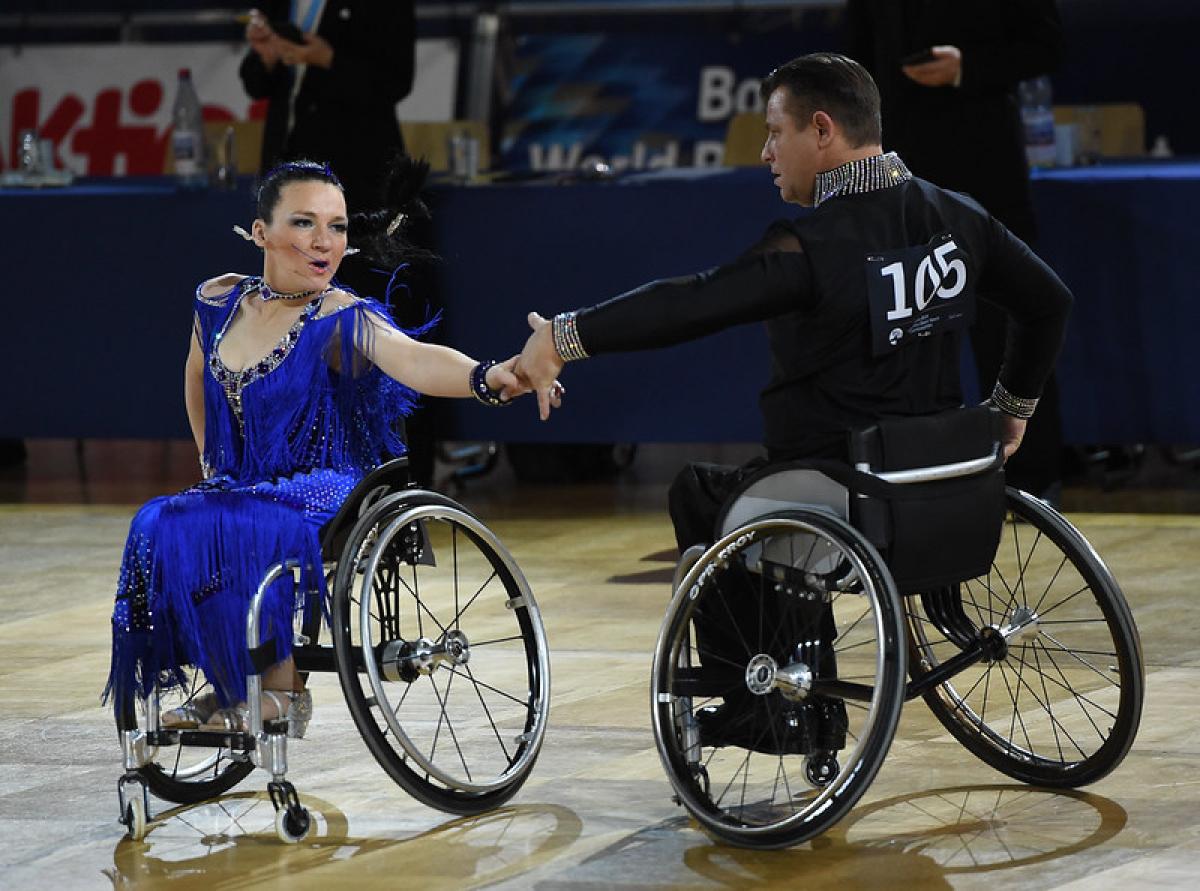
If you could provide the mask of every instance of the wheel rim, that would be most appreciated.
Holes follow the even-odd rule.
[[[374,544],[357,589],[357,628],[374,712],[415,773],[457,791],[477,795],[507,788],[530,769],[541,745],[546,723],[549,665],[540,616],[531,593],[508,552],[485,526],[465,512],[437,504],[407,509],[386,524]],[[415,562],[398,565],[395,557],[413,544],[412,531],[420,528],[436,565]]]
[[[677,590],[659,638],[651,684],[656,741],[669,776],[684,805],[710,830],[735,842],[758,846],[791,844],[822,831],[848,809],[869,784],[891,740],[902,700],[903,674],[894,591],[870,569],[861,552],[831,538],[825,529],[801,519],[773,519],[747,524],[715,544],[688,572]],[[746,640],[746,666],[728,666],[742,670],[743,684],[761,705],[754,720],[777,725],[796,704],[783,693],[805,685],[807,670],[813,684],[834,679],[872,687],[867,701],[846,700],[846,746],[834,751],[835,766],[822,763],[823,752],[754,751],[754,746],[782,750],[790,748],[775,729],[747,738],[746,745],[709,746],[688,727],[689,719],[720,698],[685,695],[697,664],[720,664],[721,658],[696,641],[695,618],[722,596],[720,579],[739,559],[760,560],[764,554],[805,572],[811,595],[824,588],[837,632],[832,647],[835,664],[810,658],[815,650],[797,650],[797,658],[784,664],[776,633],[755,642]],[[818,612],[808,611],[807,619],[791,626],[810,642],[820,637]],[[754,545],[737,546],[747,532],[772,542],[754,554]],[[814,789],[806,779],[809,775],[828,780]],[[816,704],[828,699],[810,693],[807,701]],[[786,540],[787,558],[783,560],[779,542]],[[762,586],[768,573],[756,574]],[[802,718],[812,724],[812,712]]]
[[[1063,778],[1109,761],[1104,773],[1118,762],[1131,741],[1140,708],[1140,657],[1135,633],[1124,600],[1099,556],[1067,521],[1022,495],[1012,497],[997,556],[988,574],[960,585],[961,616],[945,616],[934,594],[906,597],[906,611],[914,653],[914,664],[926,671],[937,667],[960,650],[953,637],[1025,622],[1027,626],[992,659],[972,667],[939,686],[927,698],[940,720],[983,758],[990,751],[993,765],[1010,772],[1037,771],[1039,779]]]

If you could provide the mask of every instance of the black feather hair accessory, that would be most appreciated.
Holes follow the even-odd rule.
[[[432,252],[414,245],[408,240],[406,231],[414,220],[429,219],[429,212],[420,195],[429,171],[429,163],[398,153],[390,162],[377,205],[374,209],[350,215],[349,243],[360,251],[359,257],[370,262],[394,268],[403,264],[437,259]]]

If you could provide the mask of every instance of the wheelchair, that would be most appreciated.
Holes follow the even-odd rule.
[[[423,803],[451,813],[474,816],[510,800],[528,776],[540,751],[547,723],[550,692],[549,657],[539,608],[517,564],[492,532],[466,509],[444,495],[408,486],[407,458],[397,458],[368,473],[320,533],[328,595],[301,590],[299,562],[292,559],[270,566],[251,601],[246,620],[247,647],[256,673],[274,663],[274,637],[261,627],[260,612],[269,587],[290,582],[297,604],[295,626],[281,631],[294,635],[294,659],[302,678],[313,672],[336,672],[351,716],[372,755],[395,782]],[[261,718],[259,673],[248,676],[248,732],[165,729],[158,719],[163,710],[190,703],[210,689],[201,672],[189,668],[189,684],[114,703],[126,771],[118,783],[119,812],[132,840],[144,838],[149,816],[149,793],[176,804],[191,804],[222,795],[260,766],[270,774],[268,791],[276,812],[275,832],[283,842],[296,843],[311,831],[312,820],[287,777],[288,724]]]
[[[903,702],[921,696],[945,729],[974,755],[1009,777],[1041,787],[1072,788],[1096,781],[1118,766],[1136,737],[1144,696],[1143,658],[1134,620],[1116,580],[1080,532],[1045,501],[1004,485],[997,418],[982,406],[933,416],[888,420],[851,434],[851,465],[817,460],[774,466],[745,479],[721,511],[713,544],[688,549],[677,566],[673,596],[655,645],[650,702],[657,749],[679,802],[711,836],[738,846],[777,849],[809,840],[833,826],[854,806],[875,778],[894,736]]]

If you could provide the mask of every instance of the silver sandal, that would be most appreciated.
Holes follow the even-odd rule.
[[[211,690],[201,696],[195,697],[177,707],[164,711],[160,715],[160,726],[167,730],[175,730],[196,729],[210,720],[212,716],[220,707],[215,692]]]
[[[269,697],[275,708],[275,716],[263,719],[264,725],[281,721],[287,721],[287,737],[296,739],[303,738],[312,715],[312,694],[306,689],[299,692],[279,690],[263,690],[263,698]],[[249,707],[244,703],[233,707],[217,710],[199,729],[226,732],[249,733]]]

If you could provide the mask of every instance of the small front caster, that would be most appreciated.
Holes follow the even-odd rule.
[[[148,820],[148,789],[140,777],[123,777],[118,784],[118,790],[120,809],[120,822],[126,826],[129,838],[134,841],[141,841],[146,835]]]
[[[296,808],[290,807],[276,812],[275,825],[277,837],[283,842],[289,844],[295,844],[307,837],[312,830],[312,820],[308,810],[302,807]]]

